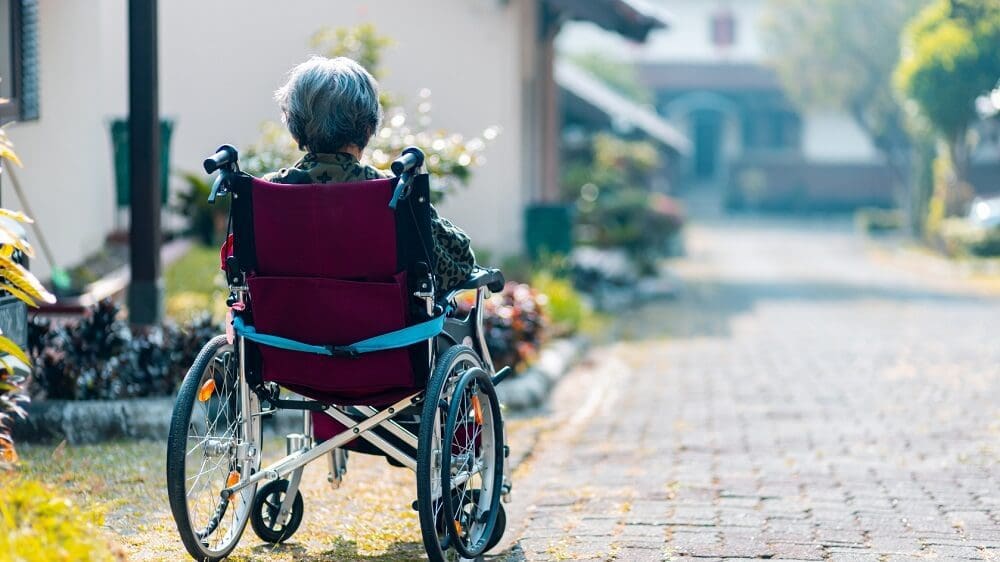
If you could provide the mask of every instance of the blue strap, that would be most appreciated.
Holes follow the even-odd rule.
[[[274,335],[257,333],[255,327],[246,325],[240,316],[234,317],[233,324],[235,333],[251,341],[268,346],[287,350],[334,356],[355,356],[361,354],[405,347],[433,338],[442,332],[447,314],[445,313],[427,321],[385,334],[366,339],[350,345],[340,346],[325,346],[309,344]]]
[[[257,343],[286,350],[306,352],[318,354],[329,355],[334,354],[331,350],[323,346],[309,344],[273,335],[257,333],[254,326],[248,326],[244,324],[243,319],[239,316],[235,316],[233,320],[233,326],[236,334],[249,340]]]
[[[446,312],[427,321],[412,325],[396,331],[366,339],[346,347],[357,353],[364,353],[406,347],[432,338],[443,332],[446,316]]]

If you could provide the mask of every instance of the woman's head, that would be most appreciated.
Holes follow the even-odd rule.
[[[363,149],[377,130],[382,117],[382,109],[379,102],[379,88],[375,78],[355,61],[344,57],[330,58],[316,56],[294,67],[287,82],[275,94],[284,121],[301,149],[311,152],[325,153],[341,151],[352,146]]]

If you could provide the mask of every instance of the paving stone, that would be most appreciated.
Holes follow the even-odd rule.
[[[845,225],[744,219],[693,226],[687,234],[691,256],[672,265],[687,287],[674,300],[645,304],[616,319],[616,331],[635,335],[634,340],[595,350],[593,360],[572,371],[553,391],[551,430],[544,433],[527,471],[518,474],[514,495],[537,509],[524,512],[526,534],[520,543],[526,560],[614,555],[619,560],[779,558],[783,559],[880,560],[1000,558],[1000,475],[996,471],[995,397],[1000,395],[1000,349],[994,327],[1000,314],[1000,299],[971,291],[962,280],[908,272],[873,259]]]

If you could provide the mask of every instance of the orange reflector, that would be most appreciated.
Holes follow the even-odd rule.
[[[227,488],[231,488],[240,482],[240,473],[235,470],[230,472],[227,478],[226,485]],[[234,500],[237,494],[231,494],[228,499],[231,503]]]
[[[471,400],[474,411],[475,421],[477,425],[483,425],[483,417],[481,404],[478,395],[472,395]]]
[[[463,532],[463,528],[461,524],[458,520],[454,520],[454,527],[457,534],[457,536],[462,536]]]
[[[205,382],[199,390],[198,395],[198,400],[201,402],[207,402],[217,387],[214,379],[210,379]]]

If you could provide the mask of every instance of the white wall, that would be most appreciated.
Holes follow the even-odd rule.
[[[862,163],[875,163],[881,161],[881,157],[868,136],[847,114],[836,112],[810,112],[802,115],[802,150],[807,159],[811,161],[833,163],[839,162]]]
[[[271,94],[283,81],[289,68],[311,55],[307,40],[320,26],[350,26],[369,21],[396,43],[385,51],[383,88],[402,98],[415,99],[420,88],[432,89],[434,126],[474,136],[489,126],[500,125],[504,132],[485,150],[486,165],[478,169],[468,189],[441,206],[441,212],[471,233],[476,245],[503,255],[521,248],[522,211],[525,200],[522,90],[534,71],[523,69],[535,39],[531,28],[534,0],[438,0],[418,2],[403,0],[304,0],[291,4],[265,0],[205,2],[198,0],[160,1],[160,64],[161,114],[177,119],[171,151],[174,170],[199,170],[202,159],[223,142],[245,147],[257,139],[262,121],[279,119]],[[112,222],[114,178],[106,120],[127,110],[126,12],[124,0],[91,0],[87,2],[41,2],[41,121],[12,126],[9,131],[26,166],[20,175],[39,219],[61,264],[71,264],[99,247]],[[44,276],[48,269],[37,259],[33,268]],[[2,194],[5,205],[13,202],[8,185]]]
[[[10,125],[8,132],[25,167],[16,171],[39,225],[45,234],[60,265],[72,264],[99,247],[113,223],[114,183],[107,119],[122,114],[125,106],[124,0],[92,0],[88,2],[40,2],[39,32],[41,115],[40,120]],[[4,206],[23,209],[11,188],[9,178],[4,178],[2,198]],[[48,265],[40,255],[32,261],[32,269],[42,276],[48,275]],[[34,240],[34,232],[29,232],[29,239]]]

